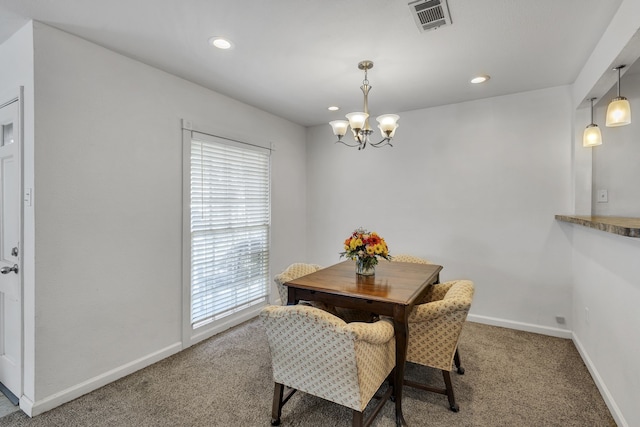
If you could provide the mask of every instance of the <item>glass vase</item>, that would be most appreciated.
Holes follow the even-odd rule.
[[[364,276],[370,276],[375,275],[375,264],[370,263],[372,262],[367,262],[367,260],[357,259],[356,262],[356,274]]]

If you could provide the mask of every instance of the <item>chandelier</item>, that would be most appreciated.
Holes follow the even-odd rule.
[[[371,87],[367,78],[367,71],[373,67],[373,62],[368,60],[364,60],[358,63],[358,68],[364,71],[364,76],[363,85],[360,87],[364,95],[364,112],[353,112],[345,115],[348,120],[336,120],[329,123],[332,127],[334,135],[339,139],[335,143],[339,142],[350,147],[358,147],[358,150],[362,150],[368,145],[378,148],[387,145],[392,146],[391,141],[399,125],[397,123],[399,116],[394,114],[384,114],[377,117],[378,126],[382,135],[382,140],[378,142],[372,142],[370,138],[373,132],[369,123],[368,96]],[[346,142],[341,139],[347,132],[349,125],[354,137],[354,142]]]

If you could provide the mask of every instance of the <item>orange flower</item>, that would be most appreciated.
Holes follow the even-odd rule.
[[[387,245],[384,239],[375,232],[370,232],[362,228],[357,228],[350,236],[344,240],[344,251],[339,256],[354,260],[359,260],[371,265],[377,265],[379,256],[388,260],[390,259]]]

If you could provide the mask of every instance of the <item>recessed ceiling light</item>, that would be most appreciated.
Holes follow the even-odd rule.
[[[471,79],[470,82],[474,84],[484,83],[490,79],[490,76],[488,75],[480,75]]]
[[[338,111],[339,109],[339,107],[337,106],[332,106],[328,107],[328,110],[331,111]]]
[[[227,50],[225,49],[229,49],[232,47],[232,43],[228,40],[222,37],[216,36],[209,38],[209,43],[214,46],[220,49]]]

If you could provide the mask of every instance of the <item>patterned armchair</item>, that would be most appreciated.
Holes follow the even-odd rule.
[[[381,320],[374,323],[348,323],[325,311],[312,307],[298,304],[287,306],[266,306],[259,315],[265,325],[270,348],[275,383],[271,425],[280,425],[282,408],[294,392],[298,390],[353,409],[353,426],[369,425],[391,394],[392,388],[388,388],[367,420],[363,420],[363,411],[395,366],[395,348],[394,329],[390,320]],[[291,388],[284,397],[284,386]]]
[[[309,274],[313,273],[323,268],[317,264],[293,263],[282,272],[274,277],[274,282],[276,283],[282,305],[287,305],[288,299],[288,290],[285,283],[303,276]],[[370,313],[360,310],[335,307],[321,302],[313,301],[309,302],[305,301],[304,304],[319,308],[335,315],[347,322],[372,322],[376,317]]]
[[[405,380],[406,385],[429,391],[447,395],[450,408],[453,412],[458,412],[459,408],[455,401],[450,374],[455,358],[459,373],[465,373],[459,365],[459,358],[457,358],[457,348],[461,332],[472,302],[474,291],[473,281],[465,280],[456,280],[434,286],[433,298],[432,302],[415,306],[409,317],[409,332],[407,356],[407,361],[442,370],[446,389],[434,388],[421,383]]]
[[[399,262],[417,263],[420,264],[432,264],[429,260],[406,254],[401,254],[397,255],[393,255],[392,257],[392,261]]]
[[[274,282],[276,283],[282,305],[286,305],[288,300],[288,292],[287,288],[284,284],[289,281],[293,280],[302,276],[313,273],[321,269],[322,267],[316,264],[294,263],[289,266],[282,272],[274,277]]]

